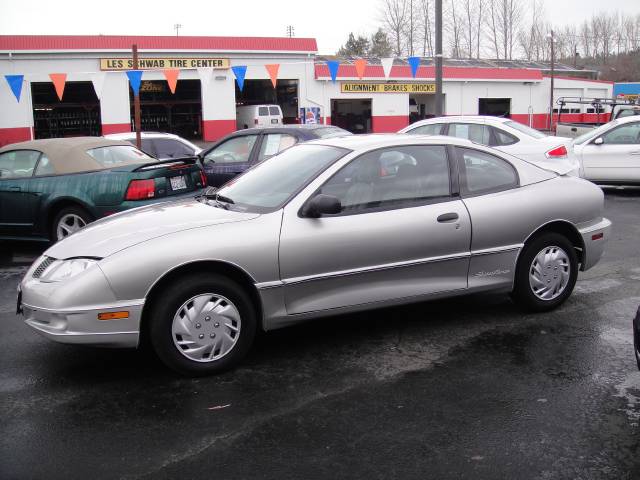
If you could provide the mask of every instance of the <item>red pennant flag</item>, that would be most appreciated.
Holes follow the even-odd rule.
[[[172,94],[175,94],[176,87],[179,73],[179,69],[164,69],[163,72]]]
[[[49,76],[54,85],[57,95],[60,101],[62,100],[64,90],[66,81],[67,75],[66,73],[50,73]]]
[[[364,59],[358,59],[354,61],[355,66],[357,75],[359,79],[362,79],[364,76],[367,63],[368,62]]]
[[[267,70],[271,79],[274,88],[276,88],[277,78],[280,64],[269,64],[264,66]]]

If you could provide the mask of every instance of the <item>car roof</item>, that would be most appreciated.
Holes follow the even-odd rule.
[[[163,132],[141,132],[141,138],[181,138],[174,134]],[[113,139],[124,139],[135,138],[136,134],[135,132],[125,132],[123,133],[110,134],[104,135],[104,138]]]
[[[616,122],[616,125],[629,123],[636,122],[640,122],[640,116],[638,115],[633,115],[635,116],[630,116],[619,118],[612,120],[612,122]]]
[[[272,130],[276,131],[280,130],[284,131],[288,130],[299,131],[309,131],[328,128],[331,128],[345,130],[333,125],[313,124],[288,124],[286,125],[278,125],[270,126],[256,127],[240,130],[233,132],[234,134],[249,133],[260,133],[268,130]]]
[[[510,118],[484,115],[454,115],[450,116],[436,117],[418,121],[408,126],[411,127],[427,124],[440,123],[447,123],[463,121],[476,122],[487,122],[504,123],[510,121]]]
[[[304,144],[307,145],[311,144],[332,146],[354,150],[365,150],[392,146],[413,145],[417,144],[426,145],[437,145],[448,144],[462,146],[482,146],[469,140],[446,136],[439,135],[435,136],[403,134],[394,134],[377,134],[355,135],[312,140]]]
[[[56,173],[61,174],[72,173],[95,170],[103,170],[108,168],[97,162],[94,158],[87,154],[87,150],[109,146],[132,146],[129,142],[122,140],[115,140],[98,137],[73,137],[71,138],[58,138],[34,140],[7,145],[0,149],[0,153],[16,150],[34,150],[39,151],[46,155],[55,169]]]

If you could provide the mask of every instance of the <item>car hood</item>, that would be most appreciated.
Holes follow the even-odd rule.
[[[103,258],[134,245],[162,236],[185,230],[226,223],[250,220],[259,216],[259,214],[233,211],[209,205],[192,199],[182,201],[158,203],[120,213],[93,223],[54,245],[45,254],[55,258],[64,259],[74,257],[96,257]],[[176,245],[176,248],[189,248],[189,245]]]

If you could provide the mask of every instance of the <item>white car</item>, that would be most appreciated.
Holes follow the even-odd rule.
[[[203,149],[183,138],[173,134],[158,132],[141,132],[142,150],[146,153],[160,160],[168,160],[173,158],[192,157],[198,155]],[[128,133],[109,134],[104,136],[104,138],[122,141],[128,141],[135,145],[136,141],[136,137],[135,132],[126,132]]]
[[[563,172],[578,176],[580,171],[578,159],[573,155],[571,138],[549,136],[527,126],[507,118],[488,116],[447,116],[418,121],[397,132],[420,135],[444,135],[471,140],[476,143],[492,147],[496,149],[537,165],[557,171],[559,165],[563,165]]]
[[[627,185],[640,184],[640,116],[629,116],[614,120],[577,138],[573,142],[573,152],[580,161],[582,167],[581,176],[596,183],[616,184]]]

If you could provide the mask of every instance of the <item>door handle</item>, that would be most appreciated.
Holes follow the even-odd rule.
[[[452,212],[450,213],[443,214],[437,217],[437,221],[440,223],[452,222],[453,221],[458,220],[459,217],[457,213]]]

